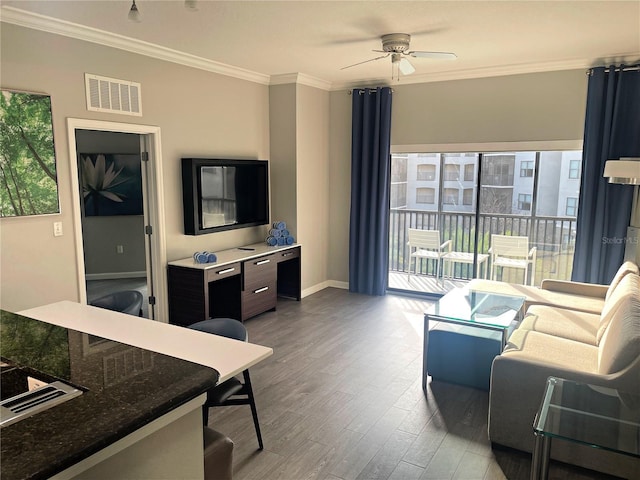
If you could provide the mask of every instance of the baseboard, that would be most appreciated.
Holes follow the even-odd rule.
[[[89,274],[85,274],[85,280],[89,281],[98,280],[126,279],[131,278],[146,278],[146,272],[143,271],[139,272],[115,272],[103,273]]]
[[[313,286],[303,290],[301,294],[302,298],[313,294],[326,288],[333,288],[348,289],[348,282],[344,282],[332,280],[328,280],[323,282],[322,282]]]

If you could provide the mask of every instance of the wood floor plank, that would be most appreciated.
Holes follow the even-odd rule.
[[[396,431],[360,473],[356,480],[385,480],[389,478],[396,468],[409,447],[417,436],[397,430]]]
[[[420,478],[424,472],[423,468],[401,461],[396,467],[392,473],[388,478],[388,480],[414,480]]]
[[[274,355],[250,369],[265,447],[259,452],[250,411],[246,406],[210,409],[209,425],[231,437],[234,442],[234,480],[334,480],[379,479],[406,480],[437,479],[529,480],[530,454],[501,449],[492,449],[487,436],[488,393],[483,391],[431,380],[426,391],[421,388],[423,313],[430,303],[426,300],[392,295],[373,297],[327,288],[299,301],[279,300],[277,310],[260,315],[245,322],[251,342],[274,347]],[[591,480],[613,478],[551,461],[550,479]]]

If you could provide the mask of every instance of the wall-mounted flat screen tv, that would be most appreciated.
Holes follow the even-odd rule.
[[[197,235],[239,228],[269,224],[269,189],[268,162],[264,160],[241,160],[190,158],[182,158],[182,167],[184,222],[184,232],[189,235]]]

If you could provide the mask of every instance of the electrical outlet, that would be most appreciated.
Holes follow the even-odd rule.
[[[124,250],[123,245],[117,245],[116,248],[116,252],[119,254],[123,254]]]
[[[54,236],[58,237],[63,235],[63,229],[62,222],[54,222],[53,225]]]

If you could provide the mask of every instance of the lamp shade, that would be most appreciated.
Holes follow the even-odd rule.
[[[610,160],[606,161],[603,177],[609,177],[609,183],[633,185],[640,185],[640,158],[622,158],[619,160]]]

